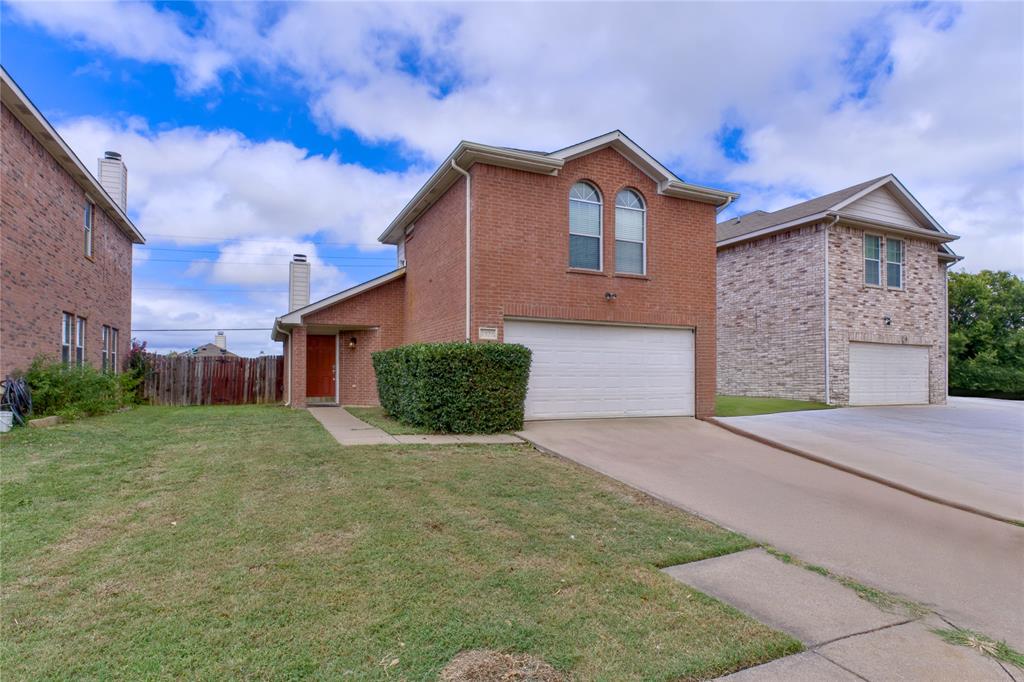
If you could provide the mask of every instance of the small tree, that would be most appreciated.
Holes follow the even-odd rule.
[[[1024,398],[1024,280],[1009,272],[984,270],[978,273],[951,273],[949,285],[949,363],[951,392],[964,394]]]

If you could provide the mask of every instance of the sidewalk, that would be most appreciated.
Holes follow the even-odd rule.
[[[808,650],[721,678],[730,682],[785,680],[962,680],[1004,682],[1020,678],[1024,672],[969,649],[944,642],[932,629],[950,629],[952,625],[932,614],[886,612],[832,579],[793,564],[787,564],[758,548],[737,553],[663,569],[668,575],[722,601],[800,640]]]
[[[315,407],[308,410],[335,439],[343,446],[357,445],[402,444],[514,444],[524,442],[519,438],[510,434],[471,434],[467,435],[457,434],[433,435],[391,435],[380,429],[363,422],[341,407]]]

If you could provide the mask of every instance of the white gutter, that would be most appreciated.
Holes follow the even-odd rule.
[[[465,249],[465,342],[471,342],[471,216],[471,177],[469,172],[457,165],[456,160],[452,157],[451,162],[452,168],[465,177],[466,185]]]
[[[727,197],[726,202],[721,206],[716,208],[716,215],[720,214],[723,211],[731,204],[736,197],[731,195]]]
[[[292,334],[290,330],[279,329],[282,333],[287,335],[288,339],[287,348],[287,360],[285,370],[286,393],[287,397],[285,404],[290,407],[292,403],[291,390],[291,368],[293,355],[292,338]]]
[[[837,214],[830,223],[824,225],[824,316],[824,375],[825,403],[831,406],[830,375],[830,310],[829,306],[830,292],[829,247],[829,233],[832,227],[836,225],[839,219]]]

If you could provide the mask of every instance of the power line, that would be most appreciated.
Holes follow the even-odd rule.
[[[318,255],[317,259],[330,260],[378,261],[384,261],[389,262],[395,259],[391,257],[355,256],[326,256]],[[150,247],[145,247],[150,251],[161,251],[191,253],[221,255],[223,251],[189,249]],[[239,256],[258,256],[266,254],[251,252],[253,253],[235,253],[231,255]]]
[[[227,237],[209,237],[177,234],[146,233],[151,237],[161,237],[169,239],[226,242],[248,242],[271,243],[280,243],[282,239],[237,238]],[[320,241],[316,244],[328,244],[342,246],[391,246],[378,242],[353,242],[331,241]]]
[[[159,262],[196,263],[212,265],[254,265],[278,267],[286,266],[290,263],[285,262],[281,263],[226,261],[198,261],[194,259],[172,259],[148,258],[135,263],[141,265],[150,262]],[[349,264],[343,266],[347,268],[378,268],[382,266],[375,264]],[[385,259],[389,261],[392,259]]]
[[[154,290],[177,291],[200,291],[230,293],[252,293],[256,292],[263,293],[276,293],[283,294],[288,293],[286,289],[279,290],[261,289],[230,289],[222,288],[200,287],[191,288],[187,287],[133,287],[134,290]]]
[[[132,329],[131,332],[189,332],[234,331],[269,331],[273,328],[231,328],[220,327],[216,328],[190,328],[168,329]]]

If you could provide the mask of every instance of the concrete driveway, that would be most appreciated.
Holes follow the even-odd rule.
[[[521,435],[545,451],[558,454],[748,536],[863,583],[924,603],[957,625],[978,630],[1024,649],[1024,528],[943,506],[750,440],[713,425],[687,418],[528,422]]]
[[[1024,402],[951,397],[947,405],[850,408],[727,418],[720,421],[754,434],[940,498],[1016,520],[1024,520]]]

